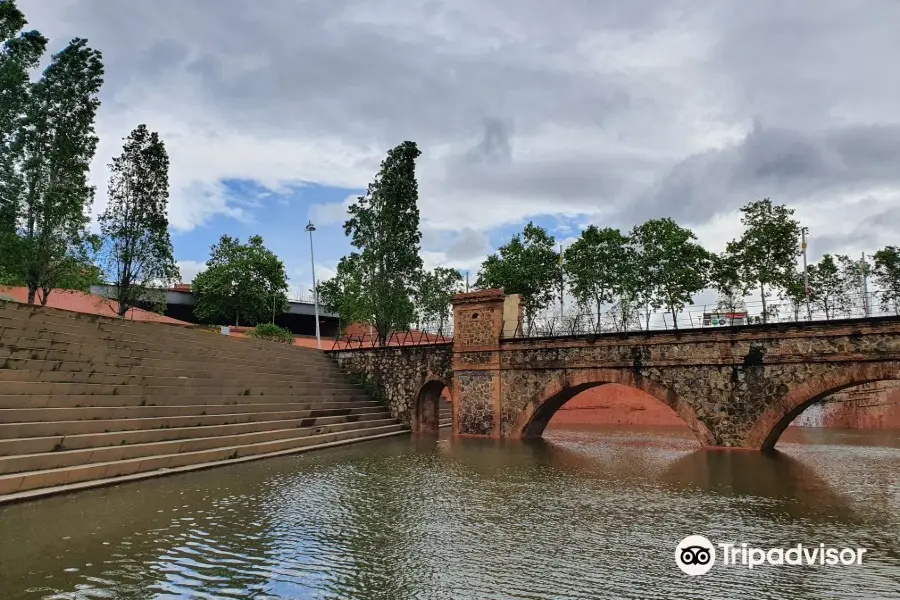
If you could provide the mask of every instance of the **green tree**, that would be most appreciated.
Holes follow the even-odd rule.
[[[802,272],[796,272],[784,287],[781,294],[781,298],[787,301],[795,321],[801,320],[801,313],[807,314],[807,304],[812,305],[812,294],[807,299],[806,287]]]
[[[374,182],[369,185],[366,194],[360,197],[348,210],[350,217],[344,226],[345,234],[350,237],[352,246],[358,250],[351,273],[356,276],[363,294],[358,300],[365,304],[358,312],[370,316],[369,323],[376,327],[379,345],[384,345],[392,331],[407,329],[414,319],[413,297],[422,268],[420,253],[421,234],[419,230],[418,187],[415,175],[415,162],[421,153],[414,142],[406,141],[389,151]]]
[[[799,241],[800,229],[798,221],[793,218],[794,211],[784,206],[772,204],[769,197],[749,204],[741,208],[742,220],[745,230],[740,239],[729,242],[725,251],[734,258],[740,266],[741,280],[745,289],[759,289],[762,306],[762,322],[767,322],[771,315],[767,303],[768,293],[784,288],[792,282],[796,267],[796,260],[800,253]]]
[[[651,307],[655,309],[665,307],[672,317],[673,328],[678,328],[677,314],[693,301],[693,295],[706,288],[709,281],[710,255],[702,246],[695,242],[697,238],[691,231],[680,226],[671,218],[652,219],[634,228],[630,239],[639,250],[642,279],[642,293]]]
[[[521,294],[528,329],[530,329],[539,311],[545,308],[553,301],[560,274],[559,256],[555,249],[555,239],[542,228],[529,222],[520,233],[515,234],[509,242],[499,248],[497,253],[491,255],[483,262],[475,286],[480,289],[503,288],[506,294]]]
[[[73,281],[82,281],[83,271],[90,262],[92,249],[87,228],[94,189],[88,183],[88,172],[98,141],[94,133],[94,120],[99,103],[98,94],[103,82],[101,53],[88,47],[85,39],[75,39],[62,51],[54,55],[38,81],[27,84],[24,107],[13,144],[13,152],[17,165],[10,167],[8,158],[2,170],[5,180],[6,206],[3,211],[7,220],[14,214],[15,234],[6,236],[3,252],[7,260],[6,274],[21,281],[28,287],[28,302],[33,304],[38,290],[43,291],[42,303],[46,303],[50,291]]]
[[[165,289],[180,278],[174,258],[168,227],[167,209],[169,193],[169,159],[163,142],[156,132],[149,132],[146,125],[140,124],[125,141],[123,153],[110,164],[111,175],[108,190],[109,202],[99,220],[105,245],[105,265],[114,286],[118,315],[123,316],[133,307],[148,303],[160,309],[165,307]]]
[[[900,314],[900,249],[896,246],[887,246],[874,254],[874,272],[875,283],[879,291],[883,310],[893,310],[896,314]]]
[[[564,268],[571,292],[578,304],[590,311],[596,320],[595,326],[599,328],[604,305],[612,303],[618,299],[626,287],[632,265],[628,238],[615,228],[598,228],[591,224],[587,229],[583,230],[581,236],[564,251]]]
[[[810,298],[813,305],[824,312],[826,319],[834,318],[837,313],[845,309],[849,301],[848,284],[846,278],[834,256],[825,253],[818,262],[808,266],[808,273],[810,289]],[[840,257],[846,261],[848,257]]]
[[[283,263],[274,253],[267,249],[261,236],[251,236],[246,244],[241,244],[238,239],[223,234],[218,244],[211,246],[211,255],[206,264],[206,269],[197,275],[192,282],[192,291],[196,297],[195,314],[201,320],[211,322],[221,319],[238,324],[242,321],[252,324],[266,321],[273,313],[273,303],[279,314],[287,309],[287,277]]]
[[[422,272],[415,296],[417,320],[418,324],[426,324],[436,327],[438,331],[444,331],[446,324],[450,321],[452,312],[451,298],[461,291],[462,276],[458,269],[437,266],[434,270]]]
[[[745,299],[747,292],[742,283],[740,273],[740,266],[736,257],[726,252],[718,255],[711,255],[710,266],[710,284],[718,294],[717,309],[728,313],[733,313],[746,310]]]
[[[339,315],[342,330],[353,323],[373,323],[373,316],[371,312],[372,304],[366,294],[360,257],[359,253],[352,253],[340,259],[335,277],[318,283],[318,293],[320,302],[326,311]]]
[[[19,240],[17,233],[19,206],[24,189],[24,183],[19,162],[21,158],[20,135],[25,126],[25,112],[30,86],[29,71],[37,66],[48,41],[37,31],[22,32],[27,22],[23,14],[12,0],[0,1],[0,284],[20,285],[24,284],[18,263]]]

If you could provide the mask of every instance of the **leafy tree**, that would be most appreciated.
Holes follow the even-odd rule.
[[[805,282],[802,273],[798,272],[793,274],[790,280],[784,287],[782,291],[781,297],[787,301],[793,315],[795,321],[801,320],[801,313],[807,314],[807,305],[812,305],[812,294],[807,298],[807,293]]]
[[[165,289],[180,277],[174,258],[168,227],[167,209],[169,192],[168,172],[169,160],[164,144],[156,132],[150,132],[142,123],[126,138],[123,153],[110,164],[109,203],[99,220],[106,247],[106,267],[111,276],[120,317],[125,315],[130,308],[147,303],[165,307]]]
[[[740,274],[740,267],[736,257],[726,252],[719,255],[710,255],[710,284],[718,292],[717,309],[728,313],[740,312],[747,310],[745,301],[746,291],[742,284]]]
[[[372,307],[370,299],[366,297],[361,261],[359,253],[352,253],[341,259],[337,267],[337,273],[333,278],[319,282],[318,287],[319,300],[326,311],[338,314],[343,329],[354,323],[373,323],[373,315],[370,311]]]
[[[27,101],[29,80],[28,72],[37,66],[46,48],[47,39],[37,31],[22,32],[27,22],[25,16],[18,8],[14,0],[5,0],[0,3],[0,133],[4,147],[9,145],[19,128],[23,110]]]
[[[25,188],[19,163],[21,156],[20,133],[25,126],[25,112],[30,86],[29,71],[37,66],[48,41],[37,31],[22,32],[27,22],[23,14],[12,0],[0,1],[0,284],[15,285],[24,285],[17,261],[19,248],[17,230],[19,215],[19,203]]]
[[[631,275],[630,270],[633,265],[628,238],[615,228],[598,228],[591,224],[565,251],[564,267],[572,295],[581,306],[588,308],[596,316],[598,328],[603,306],[618,300],[628,286],[627,282]]]
[[[423,272],[416,292],[417,320],[420,323],[435,325],[439,331],[443,331],[446,324],[451,317],[452,308],[451,301],[452,297],[461,291],[462,274],[456,269],[439,266],[432,270]]]
[[[813,305],[824,312],[826,319],[831,319],[840,311],[844,310],[849,301],[848,283],[835,257],[830,254],[824,254],[818,263],[807,266],[810,286],[810,298]],[[840,257],[846,261],[848,257]]]
[[[360,197],[348,210],[350,217],[344,226],[345,234],[350,237],[352,246],[358,250],[350,271],[358,283],[361,294],[353,299],[363,305],[352,313],[370,315],[369,323],[376,327],[379,345],[384,345],[392,331],[407,329],[414,318],[414,305],[412,300],[422,267],[420,252],[421,234],[419,230],[418,189],[415,173],[415,162],[421,153],[414,142],[406,141],[389,151],[374,182],[369,185],[366,194]]]
[[[767,322],[772,312],[768,309],[766,301],[769,293],[774,289],[782,289],[791,283],[796,267],[796,260],[800,252],[799,244],[800,228],[798,221],[793,218],[793,210],[781,205],[773,205],[769,197],[741,207],[742,219],[745,230],[741,238],[728,243],[725,252],[734,257],[740,267],[741,280],[745,289],[759,289],[762,306],[762,322]]]
[[[559,256],[555,250],[555,239],[542,228],[529,222],[520,234],[515,234],[509,242],[499,248],[497,253],[490,255],[483,263],[476,282],[476,287],[482,289],[503,288],[506,294],[522,294],[523,309],[529,329],[538,313],[552,302],[560,274]]]
[[[251,324],[261,323],[272,315],[274,301],[280,313],[287,309],[287,277],[283,263],[277,256],[265,247],[262,236],[251,236],[246,244],[241,244],[238,239],[223,234],[218,244],[211,246],[211,255],[206,264],[206,269],[197,275],[192,282],[192,291],[196,297],[195,314],[199,319],[209,322],[224,319],[239,325],[242,320]]]
[[[81,281],[85,266],[89,264],[92,245],[87,229],[89,218],[88,210],[93,199],[94,189],[88,185],[88,171],[98,141],[94,133],[94,120],[99,103],[98,94],[103,81],[101,53],[88,47],[85,39],[75,39],[62,51],[54,55],[38,81],[26,83],[23,107],[12,145],[12,158],[6,157],[0,167],[5,195],[3,213],[8,226],[2,253],[7,260],[5,271],[8,276],[22,281],[28,288],[28,303],[34,303],[38,289],[43,291],[42,303],[46,303],[50,291],[73,281]],[[9,228],[10,219],[14,221],[13,232]],[[4,5],[3,11],[9,15],[9,6]],[[37,42],[32,41],[32,54]]]
[[[887,246],[874,254],[874,268],[875,284],[879,289],[883,310],[890,310],[892,306],[895,313],[900,315],[900,249],[896,246]]]
[[[848,312],[852,309],[861,309],[868,311],[870,307],[868,306],[870,299],[865,296],[866,292],[866,281],[872,272],[872,266],[869,261],[864,258],[856,260],[844,255],[838,255],[837,258],[842,277],[845,283],[847,298],[847,305],[846,307]]]
[[[710,255],[704,248],[695,242],[696,236],[689,230],[681,227],[670,218],[650,220],[634,228],[631,237],[633,243],[639,250],[639,263],[641,267],[641,293],[649,306],[655,309],[665,307],[672,317],[673,325],[677,330],[677,313],[693,302],[693,295],[706,288],[709,279]]]

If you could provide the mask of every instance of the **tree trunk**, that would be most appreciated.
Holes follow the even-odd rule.
[[[760,288],[762,308],[762,320],[763,324],[767,323],[768,316],[767,311],[765,295],[765,291],[764,284],[760,283]]]
[[[28,284],[28,289],[27,304],[32,305],[35,303],[35,296],[38,288],[31,283]]]
[[[678,329],[677,320],[677,311],[673,309],[672,311],[671,309],[671,315],[673,319],[673,328],[677,330]]]

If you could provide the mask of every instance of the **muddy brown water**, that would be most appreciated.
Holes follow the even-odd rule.
[[[699,451],[683,428],[549,428],[543,441],[522,442],[424,437],[397,438],[146,481],[0,508],[0,597],[4,600],[71,599],[425,599],[496,599],[561,600],[640,598],[854,598],[900,598],[900,431],[788,430],[776,453]],[[718,565],[705,575],[689,578],[675,566],[674,549],[689,534],[763,548],[821,544],[868,549],[862,565],[737,567]]]

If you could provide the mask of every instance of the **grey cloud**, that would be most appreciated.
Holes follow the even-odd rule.
[[[464,155],[465,161],[471,163],[508,164],[512,159],[511,126],[499,119],[491,118],[485,120],[482,140]]]
[[[352,168],[404,139],[418,140],[425,154],[422,189],[423,220],[434,226],[478,228],[480,217],[490,214],[492,224],[559,212],[597,216],[623,227],[663,214],[697,225],[760,197],[803,206],[837,194],[873,194],[873,202],[886,212],[885,197],[871,190],[900,187],[900,78],[892,76],[900,49],[900,4],[871,0],[816,0],[698,3],[691,0],[607,2],[592,0],[436,0],[417,4],[402,0],[259,0],[119,2],[72,0],[64,4],[19,0],[34,25],[60,41],[81,34],[104,51],[108,72],[104,101],[127,107],[129,90],[138,84],[167,91],[173,113],[189,105],[189,118],[225,124],[250,139],[329,139],[362,151],[333,159]],[[854,244],[844,224],[834,223],[830,244]],[[723,147],[720,132],[750,127],[746,137]]]
[[[465,228],[460,231],[453,242],[447,247],[446,254],[451,261],[468,261],[476,258],[483,257],[492,251],[488,238],[483,232],[478,232],[469,228]]]
[[[712,216],[731,212],[750,201],[769,195],[777,202],[796,204],[820,200],[823,193],[846,193],[873,186],[900,186],[900,125],[870,126],[848,126],[810,133],[765,127],[758,123],[741,143],[690,157],[676,165],[657,185],[655,190],[629,209],[632,215],[664,215],[690,222],[703,222]]]

